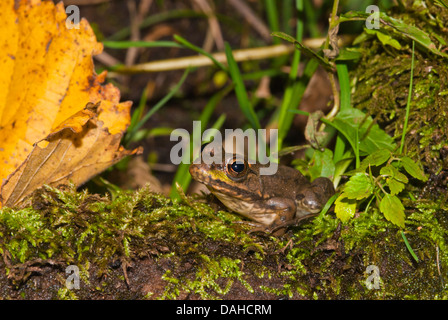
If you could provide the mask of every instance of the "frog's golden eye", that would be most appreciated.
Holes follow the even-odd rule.
[[[234,158],[230,159],[228,162],[226,166],[226,172],[230,179],[237,180],[244,177],[246,174],[248,170],[248,164],[246,161],[234,157]]]

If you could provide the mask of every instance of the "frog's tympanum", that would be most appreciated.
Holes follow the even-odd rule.
[[[200,164],[191,164],[190,169],[191,176],[199,182],[205,184],[212,193],[228,208],[256,222],[256,227],[252,231],[260,230],[277,235],[281,235],[286,231],[286,227],[296,223],[303,218],[320,212],[327,201],[335,192],[332,182],[327,178],[321,177],[316,179],[311,183],[297,170],[280,164],[276,173],[272,175],[260,175],[260,168],[267,166],[257,163],[251,164],[243,157],[232,154],[225,153],[222,149],[218,151],[222,156],[222,161],[216,161],[212,163],[204,161]],[[215,151],[211,145],[207,145],[202,152],[202,160],[205,154],[214,155]]]

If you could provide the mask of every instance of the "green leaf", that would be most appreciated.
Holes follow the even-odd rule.
[[[407,176],[400,172],[394,167],[395,171],[394,172],[395,176],[394,174],[394,179],[398,180],[400,182],[405,183],[405,184],[409,182],[408,178],[407,177]]]
[[[398,50],[402,49],[402,48],[401,44],[388,33],[386,32],[377,32],[376,34],[381,43],[385,44],[383,45],[388,45]]]
[[[399,193],[404,189],[405,185],[404,183],[392,178],[388,178],[387,180],[386,178],[386,182],[389,187],[391,194],[391,195],[395,195]]]
[[[361,163],[361,167],[365,170],[369,165],[372,166],[379,166],[388,161],[391,156],[391,152],[389,150],[385,149],[381,149],[376,152],[371,154],[365,158],[363,160]]]
[[[402,158],[401,159],[401,163],[406,171],[413,177],[422,181],[427,181],[427,178],[424,173],[422,169],[410,158],[406,156]]]
[[[319,150],[314,150],[312,161],[312,165],[310,167],[310,172],[312,180],[322,176],[325,177],[334,177],[335,165],[333,161],[333,155],[332,151],[325,148],[323,152]]]
[[[390,33],[383,29],[377,29],[379,30],[373,29],[365,29],[365,32],[368,34],[376,35],[379,41],[384,45],[388,45],[398,50],[399,50],[403,49],[399,42],[390,35]]]
[[[408,179],[404,174],[400,172],[392,165],[388,165],[383,167],[382,167],[380,171],[380,174],[383,175],[393,178],[399,181],[404,183],[408,183]]]
[[[380,210],[384,215],[387,220],[400,227],[404,229],[404,219],[405,221],[404,207],[401,202],[399,198],[394,195],[386,194],[383,198],[380,203]]]
[[[405,185],[405,183],[408,183],[408,179],[404,174],[400,172],[392,165],[388,165],[381,168],[380,173],[382,175],[387,176],[386,181],[387,185],[388,185],[392,195],[395,195],[399,193],[404,189]]]
[[[342,222],[346,222],[354,216],[356,212],[356,201],[353,199],[349,199],[344,195],[346,194],[341,194],[335,201],[335,211],[336,215]]]
[[[433,43],[430,37],[427,33],[420,29],[414,26],[407,24],[401,20],[393,18],[389,16],[384,12],[380,12],[380,19],[383,25],[386,25],[392,28],[403,36],[411,40],[415,41],[428,50],[433,53],[440,56],[448,57],[448,54],[445,53],[438,50],[436,44]],[[340,15],[339,22],[363,20],[364,22],[370,15],[370,13],[363,12],[359,11],[355,12],[351,11]]]
[[[344,193],[348,199],[353,199],[360,200],[368,197],[372,194],[374,187],[371,182],[371,181],[365,173],[358,173],[353,176],[350,179],[344,186]]]
[[[360,49],[356,48],[341,48],[339,54],[335,60],[338,61],[342,61],[359,60],[362,56]]]
[[[396,145],[392,137],[391,137],[374,122],[370,116],[366,117],[365,113],[358,109],[352,108],[341,110],[331,122],[324,121],[334,127],[344,135],[354,149],[359,138],[359,150],[368,154],[371,154],[379,150],[386,149],[391,151],[395,149]]]

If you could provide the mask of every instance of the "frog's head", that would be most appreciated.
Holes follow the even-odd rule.
[[[220,147],[213,146],[213,144],[208,144],[203,149],[201,153],[201,164],[192,164],[189,169],[190,173],[195,180],[206,185],[210,191],[216,195],[224,195],[241,200],[254,200],[262,197],[259,175],[259,164],[250,164],[245,157],[237,154],[231,154],[227,153]]]

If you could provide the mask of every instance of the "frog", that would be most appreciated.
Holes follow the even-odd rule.
[[[336,193],[332,181],[326,177],[318,177],[311,182],[298,170],[289,166],[278,164],[276,172],[268,175],[260,174],[260,170],[268,165],[253,161],[248,161],[246,156],[234,153],[226,153],[223,148],[208,145],[204,147],[201,153],[201,159],[208,155],[215,156],[215,152],[218,152],[217,158],[222,161],[196,161],[188,168],[193,179],[205,185],[216,198],[227,208],[250,220],[253,227],[250,232],[260,231],[277,236],[283,235],[289,226],[297,224],[303,219],[315,216],[320,212],[330,198]]]

